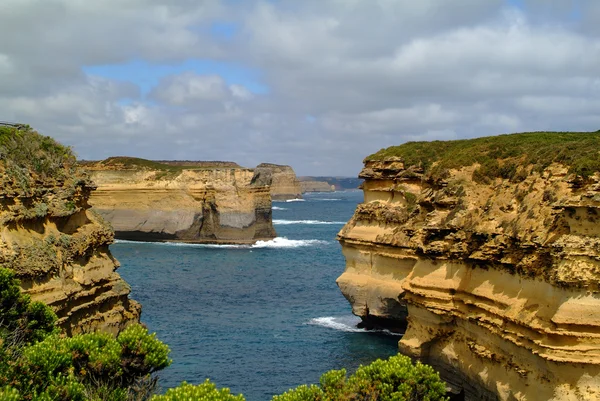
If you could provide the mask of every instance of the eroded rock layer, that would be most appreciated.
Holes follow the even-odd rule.
[[[116,272],[118,264],[109,251],[109,246],[113,241],[113,233],[109,225],[99,216],[91,210],[87,200],[95,187],[84,172],[74,167],[75,160],[70,151],[49,138],[41,136],[25,127],[14,129],[0,127],[0,151],[2,155],[0,166],[0,264],[15,271],[23,288],[34,300],[43,301],[52,307],[59,317],[58,323],[69,334],[100,330],[113,333],[117,333],[130,323],[139,321],[141,308],[138,303],[128,298],[130,287]]]
[[[300,183],[292,167],[285,165],[280,165],[268,163],[260,163],[254,170],[256,174],[256,181],[269,185],[272,200],[279,201],[302,198],[301,194],[302,190]]]
[[[271,203],[269,187],[253,182],[254,170],[241,168],[206,168],[198,169],[176,168],[164,169],[155,163],[149,167],[100,164],[88,167],[93,180],[98,186],[90,201],[96,211],[112,224],[118,238],[151,241],[175,240],[197,242],[234,243],[251,243],[274,238],[275,234],[271,218]]]
[[[324,181],[300,181],[301,187],[303,193],[310,192],[335,192],[335,186],[331,185]]]
[[[362,172],[364,201],[338,236],[347,263],[345,272],[338,278],[338,285],[366,327],[382,326],[406,332],[399,343],[400,351],[435,366],[455,392],[463,391],[467,400],[598,400],[600,394],[600,173],[588,171],[584,178],[564,163],[527,164],[517,152],[512,159],[496,159],[497,174],[478,163],[435,171],[436,162],[405,165],[403,157],[369,157]]]

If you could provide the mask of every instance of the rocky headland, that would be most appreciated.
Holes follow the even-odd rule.
[[[254,169],[247,169],[229,162],[156,162],[142,159],[125,157],[114,157],[95,163],[86,163],[85,167],[98,187],[90,200],[95,210],[113,225],[117,238],[124,239],[150,241],[166,241],[170,240],[211,243],[251,243],[276,237],[271,217],[270,181],[259,179]]]
[[[303,193],[310,192],[335,192],[335,186],[331,185],[324,181],[315,181],[309,180],[311,181],[300,181],[301,188]]]
[[[255,175],[256,173],[255,181],[269,186],[272,200],[281,201],[295,199],[301,199],[302,189],[299,181],[292,167],[285,165],[280,165],[269,163],[261,163],[254,169]]]
[[[362,172],[364,201],[338,235],[346,260],[346,270],[338,279],[338,285],[365,326],[390,328],[405,333],[398,344],[401,352],[434,366],[457,393],[462,392],[467,400],[600,400],[600,178],[600,133],[525,133],[469,140],[425,143],[417,142],[382,150],[366,158]]]
[[[69,149],[60,145],[50,138],[41,136],[26,126],[21,125],[13,127],[0,125],[0,265],[14,270],[23,288],[34,300],[46,302],[57,313],[59,325],[69,334],[101,330],[106,332],[117,333],[130,323],[139,321],[141,308],[138,303],[128,298],[130,287],[116,272],[118,264],[109,251],[109,246],[113,241],[113,233],[109,225],[91,209],[88,200],[95,187],[85,172],[76,167],[75,158]]]

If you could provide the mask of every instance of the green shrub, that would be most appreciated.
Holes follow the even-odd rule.
[[[431,367],[417,362],[414,366],[409,358],[403,355],[391,356],[388,360],[377,360],[369,365],[359,367],[353,375],[346,377],[346,370],[336,370],[330,371],[321,376],[320,386],[310,386],[302,385],[283,394],[273,397],[273,401],[341,401],[364,400],[391,401],[410,401],[414,400],[427,401],[439,401],[446,400],[444,383],[440,380],[439,375]]]
[[[178,387],[169,389],[164,395],[159,395],[152,397],[151,401],[188,401],[192,400],[205,401],[243,401],[246,399],[241,395],[233,395],[228,388],[217,389],[215,385],[207,379],[204,383],[197,385],[192,385],[184,382]]]
[[[369,156],[365,160],[381,160],[391,157],[400,157],[407,167],[418,166],[424,169],[426,173],[436,177],[449,169],[471,166],[476,163],[482,165],[473,179],[485,183],[486,179],[499,177],[513,179],[518,175],[519,180],[523,181],[523,173],[518,173],[518,166],[533,166],[534,171],[541,171],[554,162],[563,164],[569,167],[569,173],[577,174],[585,178],[600,170],[600,158],[597,151],[600,146],[600,132],[531,132],[461,140],[422,142],[409,142],[399,146],[393,146],[379,151]]]

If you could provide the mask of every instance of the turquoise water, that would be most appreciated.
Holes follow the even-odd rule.
[[[253,246],[220,246],[118,242],[110,248],[121,264],[120,273],[132,286],[132,297],[143,304],[142,321],[171,347],[173,364],[161,373],[161,387],[166,388],[176,386],[182,381],[198,384],[208,377],[219,386],[229,387],[235,393],[243,393],[248,401],[262,401],[304,383],[317,383],[320,375],[327,370],[345,368],[353,370],[360,365],[395,354],[399,337],[382,333],[365,332],[354,327],[359,320],[351,314],[350,308],[334,281],[343,271],[345,262],[335,236],[352,214],[358,202],[362,201],[362,191],[308,194],[302,202],[274,202],[273,218],[278,236],[275,240]]]

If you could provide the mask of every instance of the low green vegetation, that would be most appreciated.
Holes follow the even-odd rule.
[[[365,160],[381,160],[391,157],[397,157],[403,160],[406,166],[418,166],[424,169],[426,173],[434,177],[443,175],[448,169],[458,168],[479,163],[481,167],[475,179],[483,180],[487,177],[492,178],[500,177],[519,180],[526,176],[523,168],[530,168],[536,171],[541,171],[554,162],[569,166],[569,172],[586,178],[600,169],[600,132],[530,132],[462,140],[422,142],[409,142],[399,146],[393,146],[379,151],[369,156]]]
[[[70,176],[71,169],[75,167],[76,159],[71,149],[60,144],[50,137],[40,135],[28,126],[22,125],[17,127],[7,126],[0,126],[0,159],[8,176],[18,183],[24,188],[28,188],[32,183],[31,173],[43,179],[51,177],[55,179],[64,179]]]
[[[28,295],[21,293],[18,281],[11,270],[0,267],[0,400],[67,401],[145,401],[245,401],[243,395],[234,395],[226,388],[218,388],[208,380],[198,385],[183,383],[161,395],[155,395],[157,378],[152,374],[170,365],[169,348],[140,325],[129,326],[115,338],[105,333],[91,333],[65,337],[55,327],[57,317],[46,304],[31,301]],[[332,370],[322,375],[319,385],[302,385],[281,395],[274,396],[272,401],[353,401],[357,400],[388,401],[445,401],[445,387],[438,374],[430,367],[419,363],[413,365],[408,357],[397,355],[385,361],[379,360],[362,367],[348,377],[345,370]]]

